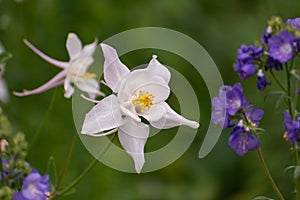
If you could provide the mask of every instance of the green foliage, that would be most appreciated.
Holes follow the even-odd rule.
[[[47,169],[46,174],[50,175],[49,176],[49,182],[51,186],[51,192],[55,187],[56,189],[57,183],[57,174],[55,161],[54,157],[51,156],[48,161]]]
[[[11,53],[7,52],[3,52],[5,53],[1,53],[0,56],[0,64],[4,64],[10,59],[13,57]]]
[[[254,38],[259,38],[270,16],[280,14],[284,19],[299,16],[299,0],[292,0],[287,3],[278,0],[252,1],[229,0],[222,2],[215,0],[188,1],[184,0],[122,1],[99,0],[69,1],[53,0],[49,1],[33,0],[24,0],[21,4],[13,0],[0,0],[0,39],[7,50],[15,56],[7,64],[5,78],[11,91],[34,88],[52,77],[58,71],[39,58],[23,44],[22,40],[26,38],[50,56],[64,60],[68,60],[64,44],[68,32],[73,31],[86,43],[92,41],[96,35],[101,41],[121,31],[137,27],[154,26],[170,28],[182,32],[199,42],[210,54],[219,68],[226,83],[232,84],[240,80],[231,68],[241,43],[251,44]],[[190,64],[160,53],[165,64],[176,67],[191,81],[199,98],[201,113],[201,127],[198,135],[193,144],[182,157],[170,166],[155,172],[137,175],[122,173],[100,164],[78,185],[76,194],[65,199],[121,199],[125,200],[140,199],[196,199],[215,200],[250,199],[259,194],[272,194],[265,177],[259,173],[260,168],[252,154],[242,158],[237,157],[227,145],[228,132],[224,132],[214,150],[204,159],[198,159],[197,155],[210,119],[211,103],[203,81],[197,78],[194,73],[190,73]],[[57,92],[59,97],[55,100],[54,109],[43,127],[40,136],[30,148],[28,159],[39,171],[43,170],[50,155],[54,155],[58,171],[62,167],[75,130],[71,110],[71,101],[63,98],[62,86]],[[265,118],[271,118],[271,121],[263,120],[262,124],[268,128],[262,138],[267,161],[271,161],[271,170],[289,200],[293,198],[292,186],[286,184],[291,178],[287,175],[282,176],[283,166],[278,164],[287,159],[285,150],[290,145],[282,139],[283,130],[281,112],[275,110],[273,104],[260,99],[265,93],[258,93],[255,89],[255,80],[251,79],[252,84],[242,82],[247,98],[257,107],[265,109]],[[11,101],[4,109],[11,120],[14,129],[23,130],[29,143],[33,140],[33,134],[46,114],[52,94],[50,91],[44,94],[21,98],[12,96]],[[90,161],[91,157],[82,144],[78,142],[64,184],[75,179]],[[148,55],[138,50],[122,57],[122,61],[133,65],[144,63],[154,50],[148,49]],[[0,115],[0,133],[8,137],[12,129],[8,123],[2,123],[8,119]],[[157,145],[163,145],[163,142],[152,137]],[[159,135],[163,139],[171,135]]]

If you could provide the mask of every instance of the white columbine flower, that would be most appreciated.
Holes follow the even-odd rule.
[[[9,94],[6,82],[3,78],[3,75],[5,71],[5,64],[0,64],[0,101],[4,103],[7,103],[9,100]],[[2,44],[0,42],[0,54],[4,52],[4,48]]]
[[[145,161],[144,156],[144,147],[149,135],[149,126],[141,121],[141,117],[147,119],[152,126],[159,129],[166,129],[181,125],[186,125],[196,129],[200,126],[197,122],[188,120],[175,112],[165,101],[168,97],[170,93],[170,89],[168,85],[171,77],[169,70],[158,61],[154,55],[147,68],[130,71],[119,59],[115,49],[105,44],[101,44],[105,60],[104,65],[104,79],[107,86],[114,92],[97,103],[86,115],[81,132],[92,136],[104,136],[112,133],[118,130],[118,136],[121,144],[134,161],[136,171],[140,173]]]
[[[65,95],[66,98],[70,98],[74,92],[74,87],[73,89],[72,83],[81,90],[88,93],[91,98],[95,98],[96,95],[103,95],[103,93],[99,91],[99,84],[96,79],[96,74],[86,72],[88,68],[94,61],[93,56],[94,52],[97,46],[98,41],[96,40],[92,43],[88,45],[83,46],[77,35],[73,33],[69,33],[66,43],[66,47],[70,58],[69,62],[65,62],[56,60],[46,55],[35,47],[28,41],[24,40],[25,44],[31,49],[38,55],[46,61],[57,67],[62,68],[62,71],[60,72],[49,81],[43,85],[35,89],[30,91],[26,90],[22,92],[14,92],[15,95],[20,96],[25,96],[40,93],[59,85],[64,85]]]

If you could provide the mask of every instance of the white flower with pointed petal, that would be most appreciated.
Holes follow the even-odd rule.
[[[9,100],[9,94],[6,82],[3,78],[3,77],[5,70],[5,64],[0,64],[0,101],[4,103],[7,103]],[[0,54],[4,52],[4,48],[2,44],[0,42]]]
[[[105,44],[101,44],[105,60],[104,65],[104,78],[106,85],[112,89],[113,93],[97,103],[86,115],[81,132],[88,135],[95,136],[104,136],[112,133],[118,130],[118,136],[121,144],[126,151],[132,158],[135,164],[136,171],[140,173],[145,162],[144,155],[144,147],[149,135],[149,126],[141,121],[141,117],[147,119],[152,126],[161,129],[171,128],[176,126],[185,125],[195,128],[200,127],[197,122],[188,120],[175,112],[170,107],[165,101],[168,97],[170,93],[170,89],[168,85],[171,77],[169,70],[158,61],[155,55],[145,69],[138,69],[130,72],[128,68],[119,60],[116,50],[110,46]]]
[[[30,42],[25,39],[24,41],[26,45],[38,55],[46,61],[55,66],[62,68],[62,71],[60,72],[45,84],[35,89],[30,91],[26,90],[23,92],[14,92],[15,95],[20,96],[25,96],[40,93],[50,89],[59,85],[64,85],[65,95],[66,98],[70,98],[74,92],[73,84],[78,88],[83,91],[88,93],[91,98],[96,98],[94,97],[98,95],[103,96],[105,95],[99,91],[99,84],[96,79],[96,74],[91,73],[87,72],[88,67],[94,62],[93,55],[98,43],[97,39],[92,43],[88,45],[83,46],[77,35],[73,33],[69,33],[66,43],[66,47],[70,58],[69,62],[65,62],[56,60],[46,55],[35,47]]]

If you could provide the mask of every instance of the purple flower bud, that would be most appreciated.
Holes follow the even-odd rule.
[[[293,28],[298,29],[300,30],[300,18],[296,18],[292,19],[288,19],[286,22],[287,26],[289,24],[291,24]]]
[[[254,63],[254,60],[258,60],[263,53],[264,50],[262,46],[258,47],[253,46],[255,45],[250,45],[248,46],[244,44],[243,44],[237,52],[237,58],[236,62],[234,66],[234,70],[237,71],[238,71],[240,78],[243,80],[255,74],[256,70],[256,67]]]
[[[257,86],[260,91],[264,90],[268,84],[269,86],[270,84],[270,82],[267,82],[266,78],[261,69],[260,69],[257,74]]]
[[[253,64],[249,64],[251,63],[243,65],[242,65],[239,70],[239,75],[242,80],[244,80],[249,77],[250,77],[256,73],[256,66]]]
[[[271,36],[272,31],[272,27],[268,26],[264,32],[263,33],[262,40],[261,38],[262,42],[262,43],[267,44],[268,44],[268,41]]]
[[[279,71],[283,69],[283,67],[282,63],[277,60],[272,58],[272,57],[269,56],[267,60],[266,67],[265,65],[265,70],[272,69],[276,69],[274,70]]]

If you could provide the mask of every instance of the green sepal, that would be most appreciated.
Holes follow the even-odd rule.
[[[13,57],[11,53],[7,52],[3,52],[5,53],[1,53],[0,56],[0,64],[3,64],[7,62],[7,60],[11,59]]]
[[[51,156],[48,161],[47,170],[47,172],[46,172],[49,176],[49,182],[51,186],[51,190],[52,189],[56,188],[57,184],[57,173],[56,169],[55,160],[53,156]]]

